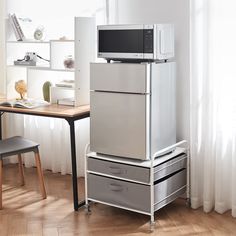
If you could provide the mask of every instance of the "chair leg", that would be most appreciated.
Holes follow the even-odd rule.
[[[39,181],[39,186],[40,184],[41,193],[44,200],[45,198],[46,200],[47,196],[45,188],[44,180],[41,166],[40,156],[38,152],[35,152],[35,158],[37,170]]]
[[[24,172],[22,158],[21,154],[18,154],[18,163],[20,178],[21,186],[24,186],[25,185]]]
[[[2,159],[1,161],[0,159],[0,211],[2,208],[2,173],[3,167],[2,169],[3,163]]]

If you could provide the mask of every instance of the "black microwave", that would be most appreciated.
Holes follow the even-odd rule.
[[[174,57],[174,26],[171,24],[159,24],[145,25],[142,24],[138,25],[102,25],[98,26],[97,30],[98,44],[97,48],[98,50],[97,56],[100,58],[104,58],[109,61],[112,60],[128,60],[151,61],[166,60]]]

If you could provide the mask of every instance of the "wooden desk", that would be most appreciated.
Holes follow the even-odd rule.
[[[58,118],[65,119],[68,123],[70,127],[70,134],[71,152],[72,176],[73,190],[74,210],[76,211],[82,206],[85,204],[85,201],[79,202],[78,199],[78,191],[77,178],[76,159],[76,155],[75,132],[75,126],[74,124],[76,120],[78,120],[89,117],[90,115],[90,109],[88,105],[86,106],[75,107],[65,106],[53,104],[53,105],[46,106],[32,109],[28,109],[16,108],[0,106],[0,139],[2,139],[2,122],[1,118],[4,113],[13,113],[17,114],[30,115],[48,117]],[[0,95],[0,97],[0,102],[2,99]]]

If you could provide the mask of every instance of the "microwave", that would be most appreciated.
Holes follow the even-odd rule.
[[[97,27],[98,47],[97,45],[98,52],[97,54],[98,58],[105,58],[109,63],[111,59],[112,60],[125,61],[156,61],[167,60],[174,57],[174,26],[171,24],[138,24],[136,25],[101,25]]]

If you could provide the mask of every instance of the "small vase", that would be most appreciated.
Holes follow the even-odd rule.
[[[74,60],[72,56],[73,55],[69,55],[65,58],[64,62],[64,66],[66,69],[70,69],[74,68]]]

